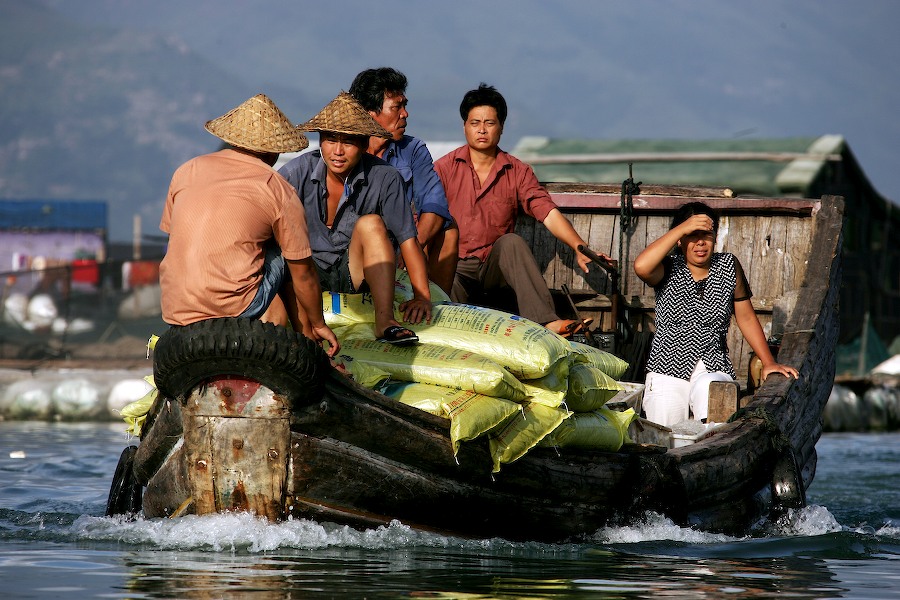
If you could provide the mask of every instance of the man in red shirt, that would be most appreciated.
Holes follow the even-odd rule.
[[[313,261],[304,211],[294,188],[272,168],[281,152],[300,151],[309,143],[267,96],[260,93],[226,114],[205,124],[208,131],[229,144],[228,148],[190,160],[175,170],[159,227],[170,236],[167,252],[160,266],[161,302],[164,321],[172,325],[183,325],[218,317],[247,317],[301,329],[308,338],[329,343],[328,355],[334,356],[340,347],[334,334],[324,321],[319,280]]]
[[[507,113],[507,105],[502,95],[493,87],[482,83],[479,87],[466,93],[460,106],[467,144],[436,161],[435,168],[444,186],[451,213],[459,228],[459,260],[451,294],[452,301],[466,303],[468,298],[479,291],[490,292],[509,287],[515,293],[520,315],[561,334],[571,333],[584,326],[578,321],[559,319],[553,300],[534,257],[526,242],[514,232],[517,215],[520,209],[544,224],[553,235],[574,250],[579,267],[586,273],[591,259],[578,251],[578,245],[587,245],[539,183],[531,167],[498,147]]]

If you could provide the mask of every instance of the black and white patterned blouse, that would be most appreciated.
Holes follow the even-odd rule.
[[[656,332],[653,339],[647,370],[653,372],[689,380],[698,360],[702,359],[709,372],[721,371],[737,378],[728,353],[726,337],[734,311],[734,301],[749,299],[752,295],[737,257],[729,253],[713,253],[707,278],[695,282],[688,268],[685,257],[680,253],[665,257],[663,262],[664,276],[654,289],[656,293]]]

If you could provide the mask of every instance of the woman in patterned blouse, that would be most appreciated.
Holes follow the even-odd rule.
[[[734,381],[736,377],[726,344],[726,337],[733,315],[746,341],[762,362],[762,379],[773,373],[796,378],[797,369],[776,362],[769,349],[763,330],[750,301],[752,294],[738,259],[733,254],[713,252],[719,221],[718,214],[710,207],[697,201],[682,206],[675,215],[670,230],[647,247],[635,260],[634,272],[656,291],[656,329],[648,361],[643,407],[647,419],[669,427],[690,417],[706,422],[709,384],[713,381]]]

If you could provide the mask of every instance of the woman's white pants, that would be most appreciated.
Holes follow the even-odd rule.
[[[688,419],[691,414],[695,420],[703,420],[707,418],[709,398],[709,384],[714,381],[734,381],[729,375],[723,372],[708,372],[702,360],[697,363],[689,381],[682,379],[653,372],[649,372],[646,377],[642,407],[647,419],[658,424],[668,427]]]

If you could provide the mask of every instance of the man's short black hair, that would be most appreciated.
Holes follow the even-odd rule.
[[[507,105],[505,99],[494,87],[482,82],[477,89],[470,90],[464,96],[460,106],[460,116],[464,122],[468,119],[468,115],[472,108],[479,106],[489,106],[495,109],[501,126],[504,124],[507,116]]]
[[[386,96],[405,94],[407,86],[407,79],[404,74],[390,67],[382,67],[363,70],[355,77],[350,87],[349,92],[363,107],[366,111],[381,112]]]

